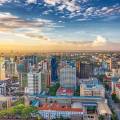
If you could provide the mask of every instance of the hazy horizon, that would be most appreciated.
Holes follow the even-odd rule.
[[[91,0],[0,0],[0,51],[6,52],[11,50],[16,51],[44,51],[59,51],[80,50],[120,50],[120,11],[120,2],[117,0],[95,0],[97,1]]]

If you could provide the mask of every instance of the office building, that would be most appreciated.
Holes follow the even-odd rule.
[[[60,86],[63,87],[67,88],[71,88],[75,89],[76,87],[76,67],[74,62],[70,61],[71,62],[67,61],[62,61],[62,63],[60,69]]]
[[[77,62],[76,66],[78,67],[76,67],[77,71],[76,74],[77,72],[77,77],[80,78],[88,78],[92,76],[93,74],[93,64],[92,63],[84,62],[79,62],[81,61]]]
[[[51,82],[57,82],[58,78],[58,71],[57,73],[58,68],[58,64],[56,58],[57,57],[52,57],[51,60]]]

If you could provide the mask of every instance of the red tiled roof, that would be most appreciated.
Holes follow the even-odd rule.
[[[53,103],[51,104],[45,104],[41,107],[38,108],[38,110],[47,110],[60,111],[70,111],[79,112],[83,112],[83,109],[77,108],[72,108],[68,106],[63,107],[59,104],[57,103]]]
[[[118,84],[120,83],[116,84],[116,87],[120,89],[120,84]]]
[[[111,80],[111,77],[109,77],[105,76],[104,79],[105,80]]]
[[[57,91],[57,93],[65,94],[63,93],[69,94],[73,94],[75,92],[73,90],[68,88],[64,88],[60,87]]]

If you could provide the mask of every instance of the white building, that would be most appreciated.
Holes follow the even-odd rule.
[[[61,66],[60,71],[60,86],[63,87],[72,88],[76,88],[76,67],[74,63],[70,63],[66,62],[67,63],[63,63],[65,64]]]
[[[39,62],[38,69],[39,69],[45,72],[48,71],[48,64],[47,60],[42,60],[44,61]]]
[[[97,83],[97,85],[87,84],[81,84],[80,87],[80,96],[98,96],[105,97],[105,90],[103,86],[102,85],[98,85]]]
[[[44,118],[48,120],[49,119],[54,119],[62,117],[65,118],[71,118],[73,116],[78,116],[79,118],[83,118],[84,113],[85,111],[83,107],[80,103],[79,104],[78,102],[76,107],[76,103],[72,103],[74,104],[70,106],[72,107],[68,107],[67,105],[63,107],[58,103],[53,103],[51,104],[45,104],[42,106],[38,108],[38,111],[40,115]]]
[[[120,77],[120,69],[112,69],[112,76],[115,77]]]
[[[41,72],[34,72],[30,71],[27,75],[28,79],[28,87],[27,87],[25,92],[29,94],[33,94],[31,95],[35,94],[39,94],[41,91]]]

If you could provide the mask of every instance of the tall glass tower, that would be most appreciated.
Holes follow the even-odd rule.
[[[58,64],[55,56],[51,58],[51,80],[52,82],[56,82],[58,79],[57,68],[58,70]]]

